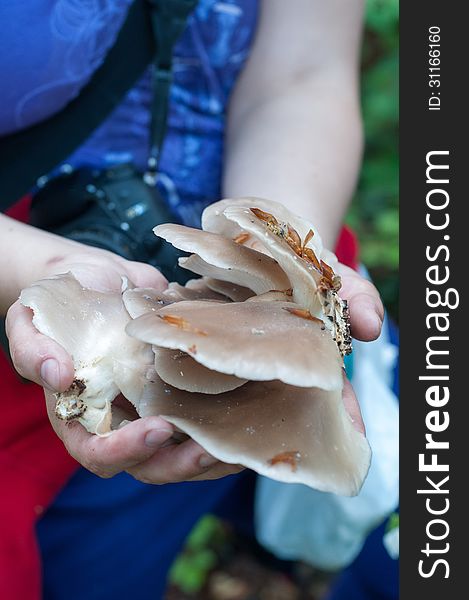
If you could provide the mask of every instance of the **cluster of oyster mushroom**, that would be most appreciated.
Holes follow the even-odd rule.
[[[339,297],[340,279],[334,272],[336,257],[324,247],[313,226],[277,203],[256,198],[219,201],[206,209],[202,217],[202,230],[171,224],[158,225],[153,232],[190,256],[178,259],[181,266],[200,276],[183,286],[172,282],[164,292],[134,287],[125,280],[121,293],[100,292],[82,287],[71,273],[39,281],[21,292],[21,302],[33,310],[36,329],[56,340],[73,356],[76,377],[70,389],[57,395],[56,415],[63,420],[77,419],[88,431],[104,436],[130,418],[113,400],[121,394],[133,405],[138,416],[160,415],[223,462],[243,465],[276,480],[306,484],[320,490],[350,495],[358,493],[369,467],[370,450],[366,439],[354,426],[342,403],[343,356],[352,350],[346,302]]]

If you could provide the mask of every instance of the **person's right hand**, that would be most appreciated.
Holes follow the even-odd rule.
[[[178,444],[172,439],[174,427],[160,417],[145,417],[131,422],[104,438],[88,433],[79,422],[66,423],[55,416],[55,399],[53,392],[65,391],[71,384],[74,376],[72,357],[55,341],[38,332],[32,323],[32,311],[17,300],[8,310],[6,324],[12,359],[15,367],[22,376],[44,387],[49,418],[54,429],[71,455],[86,468],[101,477],[110,477],[122,471],[126,471],[142,482],[158,484],[191,480],[214,479],[240,471],[240,466],[222,463],[204,451],[202,447],[191,439]],[[37,279],[71,271],[82,285],[99,290],[121,290],[121,277],[125,276],[137,286],[163,289],[168,284],[163,276],[154,268],[146,264],[128,261],[104,250],[84,248],[83,252],[77,252],[74,247],[72,252],[49,261],[44,269],[38,275]]]

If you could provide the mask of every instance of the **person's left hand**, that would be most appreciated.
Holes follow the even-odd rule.
[[[87,469],[101,477],[108,478],[124,470],[144,483],[161,484],[192,480],[214,479],[240,471],[241,466],[222,463],[206,452],[201,446],[191,439],[176,443],[173,437],[174,427],[162,418],[155,416],[141,418],[131,422],[106,437],[100,437],[90,433],[78,422],[66,422],[57,418],[55,411],[56,399],[53,392],[65,391],[71,385],[74,375],[73,359],[64,348],[47,336],[40,333],[32,324],[32,311],[17,300],[8,311],[6,325],[12,359],[15,367],[22,376],[44,387],[48,415],[52,426],[70,454]],[[98,290],[121,290],[123,275],[137,286],[164,289],[167,283],[164,277],[154,268],[146,264],[129,261],[101,249],[84,247],[81,252],[76,251],[77,243],[71,251],[38,266],[36,272],[38,279],[64,273],[71,272],[83,286]]]

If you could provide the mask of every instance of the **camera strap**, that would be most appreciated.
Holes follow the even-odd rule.
[[[41,122],[21,131],[0,138],[0,210],[5,210],[33,187],[39,177],[49,172],[81,145],[112,111],[135,84],[149,64],[154,63],[151,135],[151,151],[145,181],[154,185],[159,155],[166,128],[169,90],[172,77],[172,53],[174,45],[186,23],[187,17],[197,4],[197,0],[134,0],[114,45],[109,51],[103,63],[77,97],[61,111]]]
[[[148,161],[148,167],[143,180],[150,185],[155,185],[160,153],[166,129],[168,114],[170,86],[172,81],[172,58],[174,44],[184,28],[189,14],[196,6],[198,0],[148,0],[152,7],[151,20],[154,38],[158,44],[158,51],[154,56],[153,83],[153,96],[151,114],[150,143],[150,153]]]

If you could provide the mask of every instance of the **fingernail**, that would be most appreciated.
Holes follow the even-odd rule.
[[[199,466],[202,468],[207,468],[212,466],[219,462],[216,458],[208,454],[203,454],[199,459]]]
[[[40,371],[40,375],[45,387],[46,387],[52,391],[58,391],[60,384],[60,367],[58,362],[54,359],[49,358],[51,359],[47,359],[42,363]]]
[[[383,322],[374,304],[370,303],[363,308],[362,313],[365,317],[368,327],[373,330],[373,333],[378,333],[381,329]]]
[[[377,336],[378,335],[383,325],[383,321],[379,315],[379,314],[375,312],[372,321],[374,322],[374,326],[376,331]]]
[[[145,438],[145,445],[149,447],[154,448],[161,446],[164,442],[170,438],[174,431],[167,429],[152,429],[146,433]]]
[[[381,303],[375,303],[374,306],[374,312],[377,318],[381,324],[382,324],[384,320],[384,316],[383,309]]]

